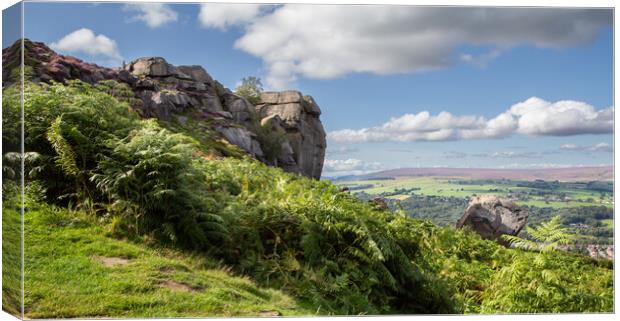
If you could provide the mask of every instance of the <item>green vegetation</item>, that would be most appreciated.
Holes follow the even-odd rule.
[[[2,309],[16,316],[21,316],[22,310],[22,291],[21,287],[22,253],[21,249],[22,233],[21,210],[21,198],[13,196],[19,194],[20,190],[14,182],[5,179],[2,188],[3,196],[2,229],[2,296]]]
[[[561,266],[567,263],[554,254],[558,246],[570,244],[573,236],[569,233],[567,228],[562,227],[559,215],[535,228],[527,227],[528,234],[533,240],[522,239],[515,236],[503,235],[503,238],[518,248],[537,252],[529,257],[515,255],[511,264],[503,268],[494,278],[494,285],[488,290],[489,298],[483,311],[492,311],[497,307],[502,306],[507,312],[526,313],[534,307],[540,310],[546,310],[552,312],[561,312],[574,309],[580,305],[603,308],[606,304],[604,299],[599,295],[589,292],[593,283],[606,282],[611,286],[612,280],[591,275],[580,266],[573,266],[573,273],[561,273],[565,269]],[[565,283],[575,284],[575,287],[565,288]],[[508,289],[496,286],[495,284],[509,285]],[[613,295],[609,288],[605,295]]]
[[[233,276],[226,268],[207,258],[188,254],[168,248],[151,246],[110,237],[113,224],[100,224],[96,218],[86,214],[30,201],[25,224],[25,259],[26,317],[33,318],[159,317],[163,316],[174,317],[254,316],[264,313],[277,313],[283,315],[308,315],[314,312],[300,306],[294,299],[278,290],[261,288],[247,278]],[[14,210],[5,208],[4,214],[19,214]]]
[[[117,85],[91,86],[77,81],[66,84],[43,85],[27,84],[25,111],[27,152],[39,155],[28,172],[25,307],[27,317],[79,317],[259,315],[262,310],[290,315],[451,313],[611,311],[613,302],[612,267],[582,256],[553,251],[547,254],[554,263],[544,266],[557,275],[573,275],[555,280],[552,301],[547,293],[525,286],[525,295],[499,296],[540,280],[538,267],[523,264],[520,268],[529,279],[504,281],[514,262],[533,260],[538,252],[504,248],[469,231],[437,226],[427,221],[408,218],[403,211],[384,211],[341,191],[337,185],[282,172],[250,158],[212,158],[215,137],[195,136],[199,133],[152,120],[140,120],[124,99],[112,96],[109,90]],[[20,101],[7,94],[2,108],[6,115],[14,115]],[[9,139],[6,146],[19,146]]]
[[[263,91],[263,87],[260,78],[252,76],[242,78],[241,83],[235,90],[236,94],[245,98],[250,102],[255,105],[260,101],[260,96]]]

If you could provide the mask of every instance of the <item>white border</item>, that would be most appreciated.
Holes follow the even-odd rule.
[[[244,0],[194,1],[170,0],[160,2],[179,3],[220,2],[229,3],[278,3],[333,4],[380,4],[442,6],[481,6],[504,7],[526,6],[539,7],[595,7],[616,8],[616,2],[609,0],[530,0],[510,1],[476,0],[388,0],[384,1],[376,0],[340,0],[336,1],[320,0],[286,0],[282,1],[256,0],[250,1]],[[580,319],[584,318],[600,320],[616,320],[615,312],[611,314],[561,314],[543,315],[539,314],[533,315],[498,315],[436,316],[393,316],[363,317],[375,320],[427,320],[431,319],[438,320],[456,320],[465,318],[479,320],[508,320],[523,321],[550,320],[558,318],[565,319]],[[615,55],[618,44],[618,34],[615,27],[618,23],[617,17],[614,13],[614,106],[618,87],[615,76],[619,73]],[[107,0],[93,1],[66,0],[62,1],[47,1],[25,0],[25,2],[159,2],[145,0],[119,1]],[[618,287],[618,274],[614,272],[614,305],[616,310],[618,306],[618,296],[615,291]],[[311,320],[329,320],[335,318],[343,320],[353,320],[360,317],[315,317]],[[614,150],[619,150],[615,138],[615,133],[620,126],[618,120],[617,112],[615,113],[614,140]],[[0,6],[3,10],[18,2],[14,0],[3,0]],[[2,310],[0,314],[0,319],[16,319]],[[614,231],[619,231],[620,224],[614,214]],[[230,320],[225,318],[196,318],[200,320]],[[615,205],[620,199],[614,184]],[[618,168],[620,162],[614,155],[614,168]],[[246,320],[261,320],[265,318],[235,318]],[[614,172],[614,182],[618,182],[618,173]],[[613,238],[617,249],[617,238]],[[154,320],[152,319],[130,319],[134,320]],[[169,320],[188,320],[186,319],[165,319]]]

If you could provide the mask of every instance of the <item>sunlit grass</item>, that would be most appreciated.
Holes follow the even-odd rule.
[[[293,299],[277,290],[260,288],[247,278],[231,276],[225,269],[217,268],[217,263],[201,257],[196,257],[169,249],[153,248],[107,237],[105,226],[93,224],[85,217],[77,213],[45,206],[35,206],[27,213],[26,226],[25,315],[29,318],[115,317],[202,317],[225,316],[256,316],[262,313],[275,313],[283,315],[309,315],[313,312],[303,308]],[[99,258],[120,258],[127,264],[106,266]],[[175,289],[169,284],[180,285]]]

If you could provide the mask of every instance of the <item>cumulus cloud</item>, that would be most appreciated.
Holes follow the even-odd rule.
[[[96,35],[92,30],[85,28],[81,28],[66,35],[59,40],[50,44],[50,46],[53,50],[66,53],[82,53],[90,55],[94,57],[102,57],[111,59],[114,61],[119,62],[122,58],[115,41],[102,34]]]
[[[379,126],[359,129],[345,129],[333,131],[328,134],[329,139],[335,142],[342,142],[421,141],[440,141],[466,139],[503,138],[515,134],[520,134],[530,136],[565,136],[585,134],[605,134],[613,132],[613,119],[614,111],[613,107],[597,110],[587,103],[569,100],[554,102],[549,102],[536,97],[532,97],[511,107],[506,111],[491,119],[487,119],[481,116],[455,116],[448,112],[441,112],[435,116],[426,111],[415,114],[407,114],[394,118]]]
[[[600,143],[589,146],[585,146],[572,144],[565,144],[560,146],[561,151],[562,150],[569,151],[580,151],[601,152],[613,152],[613,148],[614,147],[609,144],[605,143]]]
[[[348,158],[350,159],[326,159],[324,163],[323,172],[324,175],[357,175],[366,173],[383,169],[382,164],[377,162],[367,162],[357,159]]]
[[[544,48],[561,48],[579,45],[592,41],[602,27],[612,25],[612,10],[602,9],[516,8],[487,8],[388,6],[355,6],[286,4],[261,15],[255,5],[223,5],[208,15],[210,3],[202,7],[200,18],[204,26],[224,29],[227,25],[243,23],[246,27],[243,36],[236,41],[235,47],[262,59],[265,64],[267,85],[275,89],[285,89],[300,76],[317,79],[335,78],[350,73],[362,73],[387,74],[416,72],[437,69],[461,61],[483,66],[500,55],[504,51],[516,46],[529,45]],[[458,51],[464,45],[489,47],[489,52],[477,55]]]
[[[239,4],[217,3],[206,3],[201,5],[199,16],[199,21],[203,27],[212,28],[223,30],[230,26],[247,24],[252,21],[261,14],[261,9],[265,5],[253,4]]]
[[[178,17],[178,13],[168,6],[168,5],[160,3],[137,3],[133,4],[128,4],[123,7],[127,11],[138,12],[133,16],[129,20],[136,20],[145,22],[150,28],[157,28],[167,23],[177,21]]]
[[[611,107],[597,111],[593,106],[582,102],[567,100],[553,103],[534,97],[533,97],[525,101],[517,104],[511,107],[510,112],[514,116],[519,118],[519,125],[518,132],[530,135],[542,135],[565,136],[588,133],[592,134],[613,133],[613,117],[614,109]]]

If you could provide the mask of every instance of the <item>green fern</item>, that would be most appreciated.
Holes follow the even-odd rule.
[[[63,117],[59,116],[51,123],[47,132],[47,138],[52,145],[57,154],[55,161],[57,165],[61,167],[64,172],[69,176],[76,177],[80,175],[80,170],[76,163],[76,156],[71,146],[63,136],[61,126]]]
[[[551,220],[542,223],[536,228],[528,227],[526,229],[528,233],[534,240],[529,240],[510,235],[502,235],[502,238],[507,241],[514,247],[532,251],[536,250],[544,252],[552,251],[557,249],[559,245],[564,245],[569,244],[574,239],[574,235],[568,234],[568,229],[562,226],[560,216],[554,216]]]

